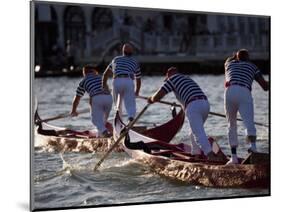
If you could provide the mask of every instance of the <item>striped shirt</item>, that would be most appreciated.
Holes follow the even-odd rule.
[[[103,92],[104,91],[102,87],[102,79],[100,75],[88,74],[87,74],[79,84],[76,91],[76,95],[82,97],[85,93],[86,92],[92,97]]]
[[[253,63],[245,61],[231,60],[233,61],[226,61],[225,66],[225,81],[227,82],[234,83],[238,83],[250,89],[251,91],[253,80],[256,79],[257,79],[262,75],[261,72]]]
[[[198,85],[192,79],[187,76],[180,74],[175,74],[168,79],[161,88],[163,90],[167,93],[173,91],[176,97],[181,104],[186,107],[190,100],[195,97],[201,96],[205,96],[205,95]]]
[[[133,57],[129,56],[116,56],[109,65],[109,68],[111,68],[114,75],[116,76],[121,75],[128,74],[128,76],[134,76],[135,78],[139,78],[141,77],[141,73],[139,64]]]

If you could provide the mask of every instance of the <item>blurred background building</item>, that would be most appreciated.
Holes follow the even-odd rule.
[[[225,14],[180,12],[168,12],[163,10],[123,9],[115,7],[106,7],[86,5],[68,5],[44,3],[35,3],[35,65],[40,65],[42,70],[56,70],[60,71],[64,68],[69,66],[80,67],[86,63],[107,63],[115,56],[119,54],[121,45],[126,42],[130,42],[135,47],[137,59],[146,67],[144,72],[156,71],[166,63],[181,64],[193,64],[197,68],[202,68],[202,64],[220,64],[220,72],[223,65],[224,59],[242,47],[250,50],[251,58],[269,70],[270,32],[270,17],[252,16],[241,16]]]

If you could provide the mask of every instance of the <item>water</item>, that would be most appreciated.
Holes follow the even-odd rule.
[[[129,158],[125,153],[113,153],[107,158],[98,172],[93,172],[93,167],[101,157],[103,153],[77,153],[71,152],[62,154],[53,152],[49,153],[40,148],[36,148],[34,158],[34,165],[35,169],[34,178],[35,208],[44,208],[115,204],[147,202],[211,198],[262,195],[270,193],[267,189],[228,189],[208,188],[170,180],[153,173],[153,171]],[[35,80],[34,90],[38,100],[40,115],[45,118],[70,111],[71,102],[80,78],[63,78],[40,78]],[[192,77],[201,87],[208,97],[211,105],[211,111],[223,113],[223,89],[224,76],[201,76],[193,75]],[[207,134],[215,137],[225,153],[230,154],[226,133],[227,125],[226,119],[210,115],[205,125]],[[255,121],[268,124],[268,108],[269,95],[254,83],[252,92],[255,104]],[[172,118],[168,106],[156,103],[151,106],[140,120],[140,124],[149,122],[160,124]],[[76,118],[70,118],[53,121],[54,125],[70,127],[76,129],[88,129],[92,127],[88,114],[84,114]],[[163,81],[163,77],[144,77],[141,95],[147,96],[156,91]],[[259,151],[269,152],[268,128],[257,126],[257,144]],[[244,130],[241,122],[238,122],[239,147],[238,152],[239,156],[245,156],[248,146],[244,140]],[[189,128],[186,122],[181,130],[171,143],[189,142],[188,133]],[[80,103],[79,109],[88,108],[88,100],[86,95]],[[147,103],[142,100],[137,100],[138,112]],[[175,101],[174,96],[170,94],[163,100],[170,101]],[[109,118],[113,118],[113,110]]]

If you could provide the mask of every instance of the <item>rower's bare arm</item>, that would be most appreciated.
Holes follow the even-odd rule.
[[[73,100],[72,104],[72,108],[71,113],[70,111],[71,116],[78,116],[77,109],[78,106],[80,101],[81,97],[76,95]]]
[[[139,94],[139,93],[141,86],[141,78],[136,78],[136,86],[135,95],[138,96]]]
[[[261,87],[262,87],[264,91],[268,91],[269,89],[269,82],[265,80],[262,76],[261,76],[256,79],[256,80]]]
[[[112,69],[108,66],[105,71],[102,78],[102,87],[107,90],[109,90],[109,88],[107,84],[108,77],[109,78],[112,74]]]
[[[166,92],[162,89],[160,88],[155,94],[148,98],[148,103],[153,103],[158,101],[162,99],[166,94]]]

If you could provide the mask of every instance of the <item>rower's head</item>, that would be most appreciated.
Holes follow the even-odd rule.
[[[96,74],[98,74],[98,71],[97,71],[95,66],[90,64],[86,65],[83,67],[83,76],[87,76],[86,75],[91,73]]]
[[[236,58],[241,61],[248,61],[249,59],[249,55],[248,50],[244,49],[239,49],[241,50],[238,50],[236,54]]]
[[[133,53],[133,49],[132,45],[128,44],[130,43],[125,43],[122,48],[122,54],[127,56],[131,56]]]
[[[170,78],[172,76],[178,72],[176,67],[172,67],[168,68],[168,69],[166,73],[166,79]]]

